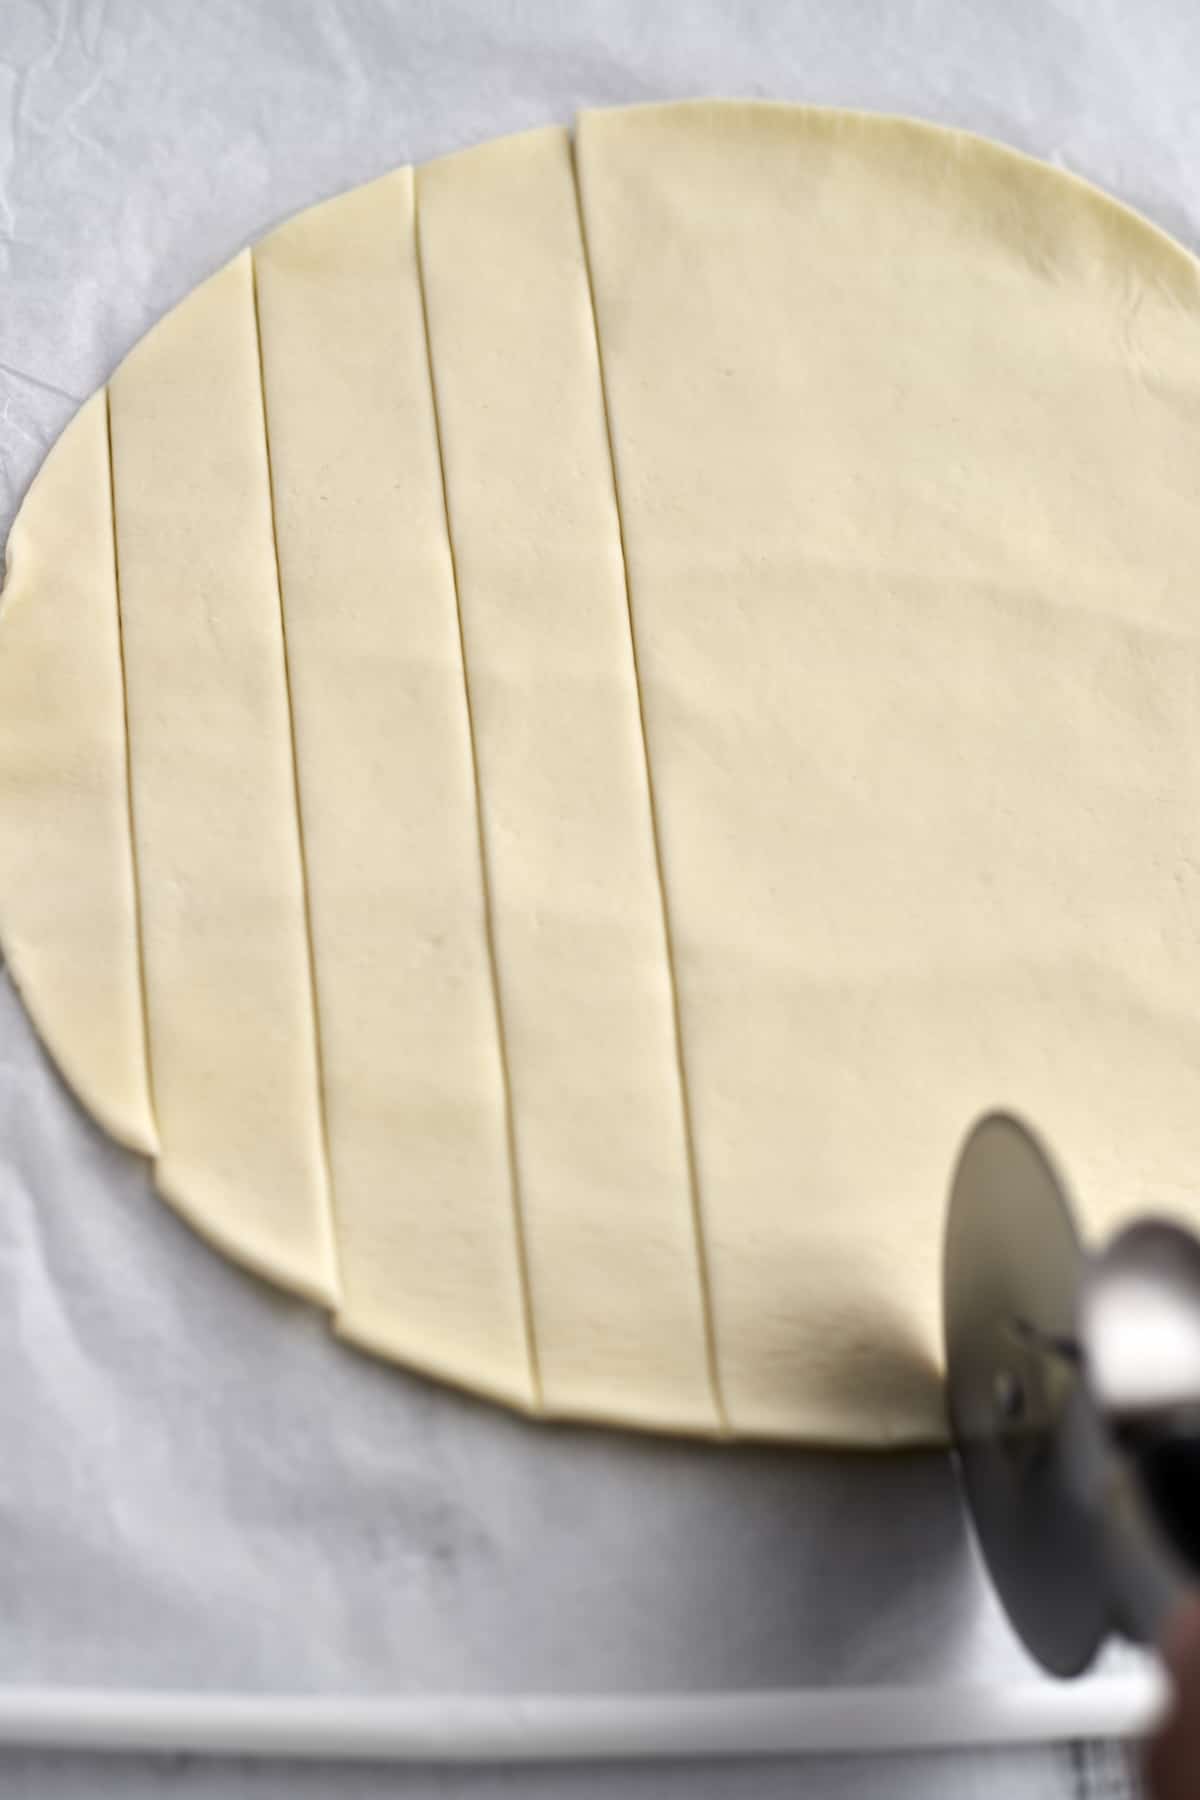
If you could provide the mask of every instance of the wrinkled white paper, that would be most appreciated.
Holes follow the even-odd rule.
[[[1010,1679],[1028,1674],[967,1544],[948,1466],[942,1458],[846,1458],[654,1443],[589,1431],[541,1430],[362,1358],[329,1337],[323,1319],[240,1274],[206,1250],[154,1196],[143,1166],[105,1141],[62,1090],[2,975],[0,982],[0,1681],[367,1691],[609,1690]],[[0,0],[0,534],[55,434],[155,318],[235,250],[291,211],[392,167],[522,127],[569,119],[578,106],[703,93],[768,95],[918,114],[991,134],[1093,178],[1193,245],[1200,244],[1199,13],[1169,0],[974,0],[831,0],[815,6],[588,0],[586,4],[331,0],[258,6],[246,0]],[[628,1792],[816,1792],[816,1775],[766,1769],[629,1777]],[[971,1761],[971,1793],[1065,1794],[1065,1760],[1051,1753]],[[0,1764],[38,1792],[101,1793],[101,1767],[14,1758]],[[386,1777],[263,1775],[254,1793],[392,1792]],[[938,1772],[914,1761],[874,1776],[869,1792],[930,1793]],[[617,1778],[513,1778],[522,1791],[579,1793]],[[115,1791],[158,1792],[158,1776],[129,1762],[108,1770]],[[852,1775],[822,1763],[820,1792],[852,1792]],[[221,1772],[194,1770],[188,1791],[220,1792]],[[946,1792],[964,1792],[962,1760],[947,1760]]]

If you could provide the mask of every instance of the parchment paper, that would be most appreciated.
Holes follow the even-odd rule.
[[[5,977],[0,983],[0,1681],[384,1691],[609,1690],[1012,1678],[1028,1674],[967,1544],[948,1466],[940,1457],[858,1458],[710,1449],[531,1426],[362,1358],[330,1338],[322,1320],[212,1256],[155,1198],[142,1165],[106,1142],[75,1107],[48,1066]],[[909,112],[982,130],[1090,176],[1195,246],[1200,243],[1199,17],[1181,1],[1036,0],[659,6],[642,0],[588,0],[585,4],[322,0],[301,4],[0,0],[0,534],[54,435],[148,325],[229,254],[293,210],[396,165],[599,104],[700,93],[758,94]],[[171,1765],[169,1781],[191,1793],[841,1793],[1122,1794],[1115,1757],[1049,1752],[876,1764],[464,1777]],[[161,1793],[165,1765],[16,1756],[0,1760],[5,1793]]]

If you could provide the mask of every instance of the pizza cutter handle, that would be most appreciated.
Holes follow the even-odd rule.
[[[1078,1317],[1088,1389],[1107,1444],[1102,1507],[1117,1610],[1128,1634],[1146,1643],[1159,1641],[1171,1615],[1200,1580],[1200,1238],[1171,1220],[1145,1217],[1124,1228],[1088,1265],[1081,1291]]]
[[[1165,1431],[1139,1435],[1139,1442],[1124,1445],[1118,1453],[1108,1483],[1106,1515],[1114,1595],[1121,1625],[1128,1636],[1147,1645],[1161,1642],[1174,1614],[1200,1587],[1200,1438]]]

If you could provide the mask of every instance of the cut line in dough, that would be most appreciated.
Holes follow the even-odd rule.
[[[128,791],[122,664],[114,555],[106,396],[102,391],[87,401],[53,449],[28,494],[8,541],[0,627],[0,938],[10,970],[42,1037],[70,1086],[115,1138],[146,1155],[155,1152],[157,1137],[147,1077]]]

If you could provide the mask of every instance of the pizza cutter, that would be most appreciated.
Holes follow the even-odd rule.
[[[978,1122],[963,1148],[952,1185],[944,1253],[944,1317],[950,1426],[973,1528],[999,1596],[1024,1644],[1047,1669],[1066,1676],[1085,1669],[1111,1631],[1148,1645],[1158,1641],[1169,1614],[1200,1579],[1200,1240],[1178,1225],[1151,1216],[1137,1220],[1095,1253],[1081,1243],[1066,1188],[1045,1148],[1022,1122],[995,1113]]]

